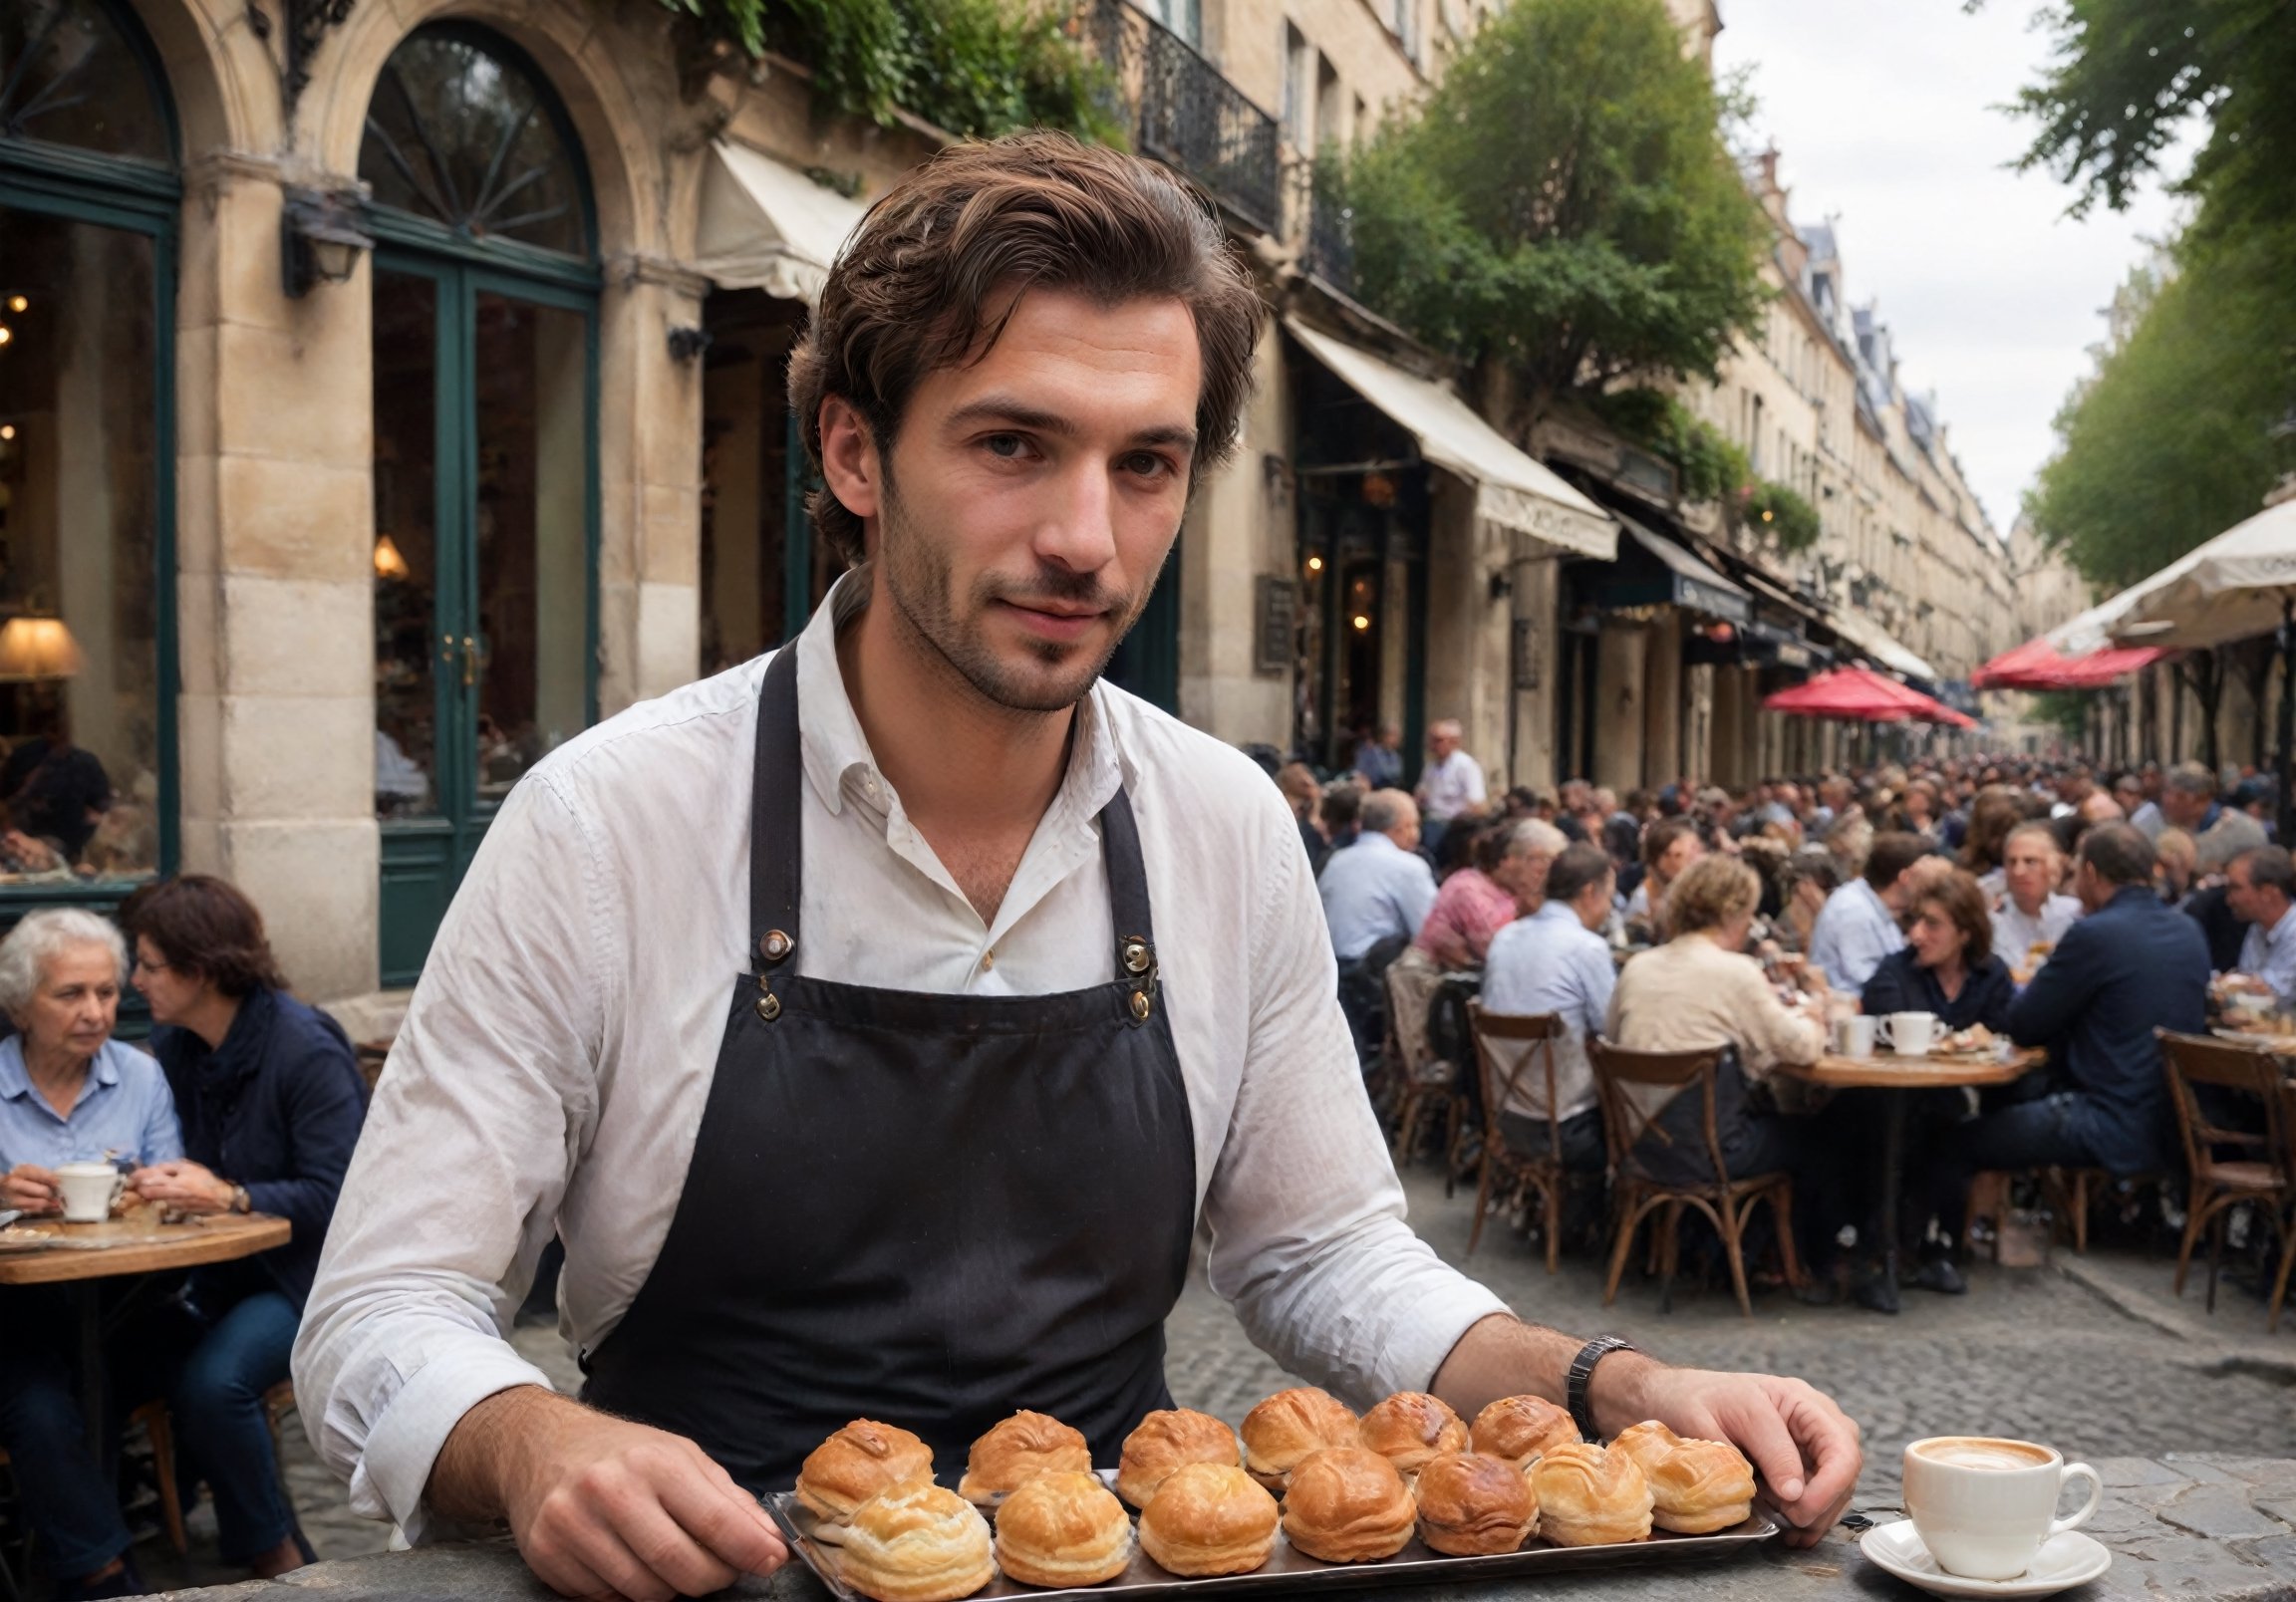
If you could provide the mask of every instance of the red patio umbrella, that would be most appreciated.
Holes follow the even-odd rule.
[[[1970,677],[1971,687],[1979,689],[2023,689],[2053,687],[2043,676],[2066,662],[2053,643],[2045,636],[2033,639],[1994,658],[1972,671]]]
[[[1762,701],[1765,709],[1801,715],[1872,722],[1914,721],[1940,723],[1959,728],[1976,727],[1974,720],[1905,684],[1866,668],[1853,667],[1822,672],[1802,684],[1774,693]]]
[[[2159,648],[2122,648],[2106,647],[2085,656],[2065,660],[2048,673],[2048,688],[2098,688],[2150,666],[2167,654]]]
[[[2108,646],[2079,657],[2063,657],[2050,637],[2042,636],[2010,650],[1973,670],[1970,680],[1973,688],[2034,690],[2101,687],[2152,664],[2166,653],[2156,648],[2126,649]]]

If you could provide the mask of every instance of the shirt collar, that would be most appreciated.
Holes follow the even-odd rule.
[[[817,797],[833,815],[843,810],[845,781],[881,778],[844,682],[837,653],[837,635],[859,617],[869,604],[871,576],[866,565],[841,575],[796,640],[801,758],[806,776]],[[1076,710],[1077,727],[1056,807],[1064,802],[1092,818],[1133,775],[1132,764],[1120,755],[1110,727],[1109,686],[1097,681]]]
[[[2290,908],[2282,917],[2267,933],[2265,936],[2267,943],[2273,946],[2277,946],[2296,934],[2296,904],[2292,904]]]
[[[1567,922],[1582,929],[1582,925],[1576,910],[1569,903],[1547,899],[1532,916],[1535,921],[1558,923]]]
[[[23,1036],[10,1035],[0,1046],[0,1099],[18,1101],[32,1093],[33,1088],[23,1050]],[[110,1087],[119,1084],[119,1069],[114,1053],[114,1042],[108,1040],[98,1050],[91,1065],[91,1082],[97,1086]]]

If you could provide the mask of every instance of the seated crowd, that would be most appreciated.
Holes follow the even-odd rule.
[[[2047,1055],[2023,1080],[1983,1092],[1935,1091],[1916,1098],[1897,1215],[1918,1263],[1913,1284],[1958,1292],[1970,1182],[1980,1173],[2100,1169],[2120,1180],[2164,1173],[2176,1164],[2177,1134],[2156,1031],[2202,1032],[2216,1000],[2296,1012],[2296,864],[2270,834],[2271,791],[2253,779],[2226,787],[2197,763],[2128,771],[2101,783],[2089,769],[2029,762],[1951,762],[1763,784],[1738,792],[1677,786],[1625,796],[1576,780],[1549,796],[1520,788],[1480,811],[1453,811],[1439,859],[1420,852],[1413,797],[1392,786],[1366,795],[1348,774],[1320,784],[1303,764],[1288,770],[1330,922],[1342,993],[1369,1066],[1389,1032],[1411,1059],[1425,1042],[1429,996],[1451,972],[1470,975],[1485,1013],[1556,1018],[1552,1109],[1543,1078],[1518,1074],[1489,1121],[1507,1148],[1591,1178],[1611,1167],[1589,1045],[1640,1053],[1719,1049],[1718,1134],[1730,1178],[1780,1171],[1796,1179],[1796,1239],[1821,1280],[1803,1293],[1894,1310],[1894,1291],[1876,1282],[1879,1092],[1773,1089],[1776,1069],[1815,1063],[1845,1015],[1930,1014],[1944,1033],[1975,1029]],[[1703,1138],[1669,1141],[1661,1129],[1623,1157],[1639,1173],[1708,1166]],[[1325,826],[1331,817],[1360,818],[1360,833],[1342,839]]]
[[[14,1031],[0,1047],[0,1203],[37,1218],[61,1212],[60,1166],[97,1160],[119,1167],[128,1216],[263,1213],[291,1221],[289,1242],[247,1258],[193,1269],[161,1288],[133,1278],[105,1282],[107,1387],[115,1415],[102,1439],[116,1449],[126,1413],[163,1399],[189,1484],[204,1483],[214,1503],[221,1557],[269,1578],[313,1560],[278,1470],[265,1394],[288,1378],[290,1352],[335,1202],[363,1122],[367,1092],[350,1042],[333,1019],[288,994],[254,906],[224,881],[188,874],[138,890],[113,921],[76,908],[32,912],[0,940],[0,1005]],[[91,1452],[76,1383],[78,1322],[58,1285],[0,1288],[0,1443],[15,1465],[21,1515],[39,1541],[62,1598],[138,1595],[147,1590],[130,1555],[114,1451]],[[115,1038],[123,990],[131,982],[147,1003],[153,1027],[144,1047]]]

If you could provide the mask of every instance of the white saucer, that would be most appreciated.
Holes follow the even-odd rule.
[[[1920,1540],[1909,1518],[1869,1528],[1860,1541],[1866,1556],[1894,1576],[1937,1595],[1961,1598],[2027,1598],[2043,1596],[2093,1580],[2107,1571],[2113,1558],[2109,1548],[2080,1531],[2063,1532],[2044,1542],[2027,1573],[2005,1581],[1967,1578],[1945,1572]]]

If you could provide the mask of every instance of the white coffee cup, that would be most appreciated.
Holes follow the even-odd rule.
[[[2005,1439],[1961,1436],[1918,1440],[1906,1449],[1903,1461],[1903,1504],[1924,1546],[1946,1572],[1971,1579],[2008,1580],[2027,1572],[2045,1540],[2086,1523],[2101,1503],[2102,1483],[2097,1471],[2086,1464],[2067,1465],[2057,1451],[2039,1444]],[[2077,1477],[2089,1480],[2090,1496],[2077,1513],[2060,1519],[2056,1513],[2064,1482]]]
[[[109,1217],[112,1206],[125,1190],[126,1178],[113,1163],[99,1161],[66,1163],[55,1170],[62,1195],[64,1219],[69,1222],[101,1222]]]
[[[1900,1055],[1919,1056],[1928,1054],[1937,1037],[1939,1020],[1933,1013],[1908,1011],[1888,1014],[1880,1019],[1881,1035],[1892,1051]]]
[[[1837,1041],[1839,1053],[1849,1059],[1869,1059],[1875,1051],[1877,1022],[1875,1018],[1860,1014],[1843,1017],[1837,1021]]]

